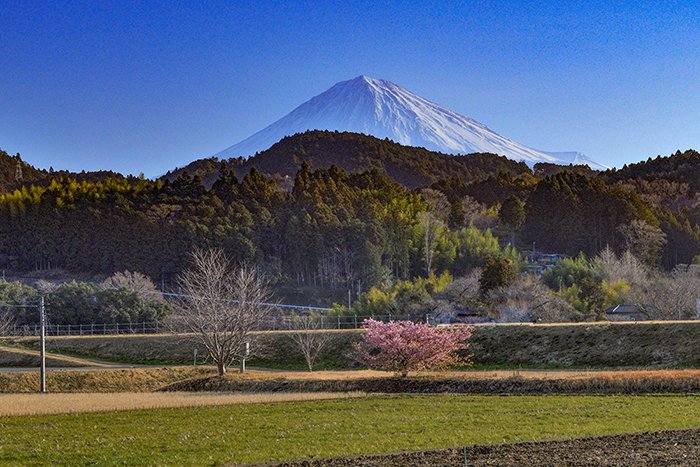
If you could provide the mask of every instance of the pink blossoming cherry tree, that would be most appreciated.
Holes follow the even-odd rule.
[[[412,371],[445,369],[452,366],[469,364],[469,356],[464,354],[469,345],[467,341],[471,336],[471,328],[464,326],[449,328],[436,328],[426,324],[409,321],[394,321],[384,322],[368,319],[363,322],[362,340],[354,345],[354,355],[357,360],[373,369],[396,372],[405,378]]]

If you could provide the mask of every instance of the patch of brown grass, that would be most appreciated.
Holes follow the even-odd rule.
[[[213,369],[206,367],[173,367],[169,368],[151,368],[49,371],[47,375],[47,385],[50,392],[81,393],[152,392],[167,388],[180,390],[209,391],[221,390],[241,392],[262,391],[324,392],[333,391],[365,391],[364,386],[352,385],[356,382],[379,381],[395,379],[392,373],[369,370],[323,371],[274,371],[250,370],[242,374],[232,371],[224,378],[214,377]],[[696,392],[700,386],[700,370],[589,370],[469,370],[463,371],[425,372],[411,375],[411,380],[423,383],[449,381],[457,386],[472,385],[497,388],[508,380],[535,390],[541,387],[545,393],[556,387],[558,392],[593,392],[617,389],[623,392]],[[23,393],[36,392],[39,385],[38,371],[0,373],[0,393]]]
[[[413,373],[411,377],[430,379],[495,379],[518,378],[532,380],[542,379],[569,380],[583,380],[599,378],[615,380],[638,379],[655,379],[659,380],[680,379],[696,379],[700,382],[700,370],[693,369],[679,370],[525,370],[471,370],[437,371]],[[243,373],[231,372],[227,375],[227,379],[260,380],[300,380],[309,381],[346,380],[387,378],[396,376],[389,372],[370,370],[349,370],[327,371],[277,371],[257,370],[253,369]]]
[[[338,393],[261,393],[257,394],[225,393],[188,393],[180,392],[164,393],[101,393],[79,394],[60,393],[56,394],[0,394],[0,416],[34,415],[45,414],[96,412],[200,406],[215,406],[241,404],[252,404],[318,400],[364,397],[366,395],[360,392]]]
[[[193,378],[168,385],[162,390],[169,391],[311,392],[337,392],[360,391],[370,393],[435,393],[482,394],[607,394],[700,393],[700,370],[640,370],[622,371],[474,371],[422,373],[405,378],[397,377],[389,373],[365,371],[330,372],[251,372],[244,375],[232,374],[224,378],[214,377]]]
[[[199,367],[177,367],[173,368],[153,368],[123,369],[51,371],[47,372],[47,387],[50,392],[98,392],[102,393],[123,392],[150,392],[155,391],[166,385],[193,378],[199,378],[211,375],[211,369]],[[18,393],[37,392],[39,385],[39,379],[38,370],[29,372],[12,372],[0,373],[0,393]]]

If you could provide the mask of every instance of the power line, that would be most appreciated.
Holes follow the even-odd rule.
[[[212,298],[202,297],[170,292],[149,291],[142,293],[157,294],[168,297],[183,298],[188,298],[200,300],[222,301],[226,301],[237,304],[241,302],[237,300],[224,300]],[[331,311],[331,308],[284,304],[263,302],[259,305],[274,307],[292,309],[319,311]]]
[[[276,307],[284,309],[316,311],[323,312],[328,311],[332,311],[332,308],[326,307],[320,307],[301,305],[297,305],[278,303],[261,303],[262,306]],[[154,291],[139,291],[131,290],[132,292],[144,294],[160,295],[164,297],[183,298],[189,298],[201,300],[218,300],[204,297],[198,297],[174,292]],[[87,283],[103,289],[116,290],[121,290],[117,287],[111,287],[107,288],[100,284],[92,282],[85,282]],[[29,305],[16,305],[17,307],[33,307]],[[0,302],[0,306],[15,306],[11,304],[6,305]],[[238,300],[231,300],[231,303],[238,303]],[[24,279],[28,279],[15,276],[15,278]]]
[[[23,305],[7,303],[0,303],[0,307],[5,307],[24,308],[38,308],[39,306],[39,304],[33,305]]]

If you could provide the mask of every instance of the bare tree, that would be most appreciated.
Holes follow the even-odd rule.
[[[39,293],[44,295],[48,295],[55,292],[60,288],[60,284],[42,279],[38,279],[34,285],[34,287]]]
[[[624,239],[626,248],[635,256],[648,265],[654,266],[659,262],[665,246],[667,242],[665,233],[658,227],[650,225],[643,220],[635,219],[628,224],[620,225],[618,230]]]
[[[647,279],[649,274],[648,267],[638,259],[628,250],[618,257],[610,248],[604,248],[593,261],[593,265],[597,273],[609,283],[613,283],[617,281],[623,280],[632,286],[644,283]]]
[[[108,289],[124,289],[137,294],[144,301],[150,303],[161,303],[163,299],[156,286],[149,277],[139,272],[123,271],[125,272],[118,272],[109,277],[102,283],[102,287]]]
[[[492,228],[496,223],[497,217],[491,214],[486,206],[469,196],[465,196],[462,201],[462,208],[464,212],[464,220],[465,226],[473,225],[481,230],[484,230],[488,228]]]
[[[423,251],[427,275],[429,276],[433,273],[432,265],[435,253],[435,251],[439,238],[444,226],[443,222],[436,218],[434,214],[426,211],[420,214],[420,222],[423,235]]]
[[[317,316],[309,315],[299,315],[292,318],[292,330],[289,336],[297,349],[304,357],[309,371],[312,371],[316,361],[323,350],[331,340],[331,336],[330,332],[321,330],[320,321]]]
[[[423,199],[430,207],[430,209],[439,220],[446,221],[449,215],[450,209],[450,203],[445,194],[437,190],[430,188],[425,188],[420,191],[420,193]]]
[[[441,297],[458,307],[465,308],[471,308],[479,298],[479,282],[481,275],[481,268],[475,268],[466,276],[457,278],[443,289],[441,293]]]
[[[224,375],[230,365],[247,357],[247,344],[254,344],[256,331],[273,312],[277,307],[271,303],[272,296],[266,280],[253,268],[245,266],[234,268],[221,250],[197,250],[191,254],[192,266],[179,275],[179,284],[183,295],[171,301],[175,313],[174,322],[195,335],[198,342],[205,348],[216,365],[219,375]]]
[[[543,282],[539,276],[532,275],[520,276],[512,284],[494,290],[489,294],[489,298],[495,309],[499,313],[501,321],[514,322],[530,321],[537,322],[568,322],[577,318],[577,312],[565,299],[555,296],[552,292]]]
[[[652,319],[670,320],[675,319],[697,319],[697,301],[700,297],[700,274],[694,268],[686,266],[680,266],[670,273],[657,273],[643,283],[633,286],[627,296],[628,300]]]
[[[6,307],[0,306],[0,337],[5,336],[9,336],[14,326],[14,317],[11,311]]]

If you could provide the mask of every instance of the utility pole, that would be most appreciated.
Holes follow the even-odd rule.
[[[21,160],[18,156],[17,161],[15,173],[15,181],[19,183],[23,182],[23,180],[22,165]]]
[[[39,389],[40,393],[46,393],[46,352],[45,348],[46,332],[45,298],[41,296],[38,304],[22,304],[0,303],[0,306],[6,306],[16,308],[23,308],[38,309],[40,321],[40,385]],[[36,331],[36,325],[35,327],[35,333]]]
[[[39,304],[40,320],[40,393],[46,393],[46,370],[45,347],[46,332],[45,331],[45,310],[44,297],[41,295]]]
[[[244,345],[243,355],[240,361],[240,373],[244,373],[246,369],[246,360],[250,354],[250,343],[246,342]]]

